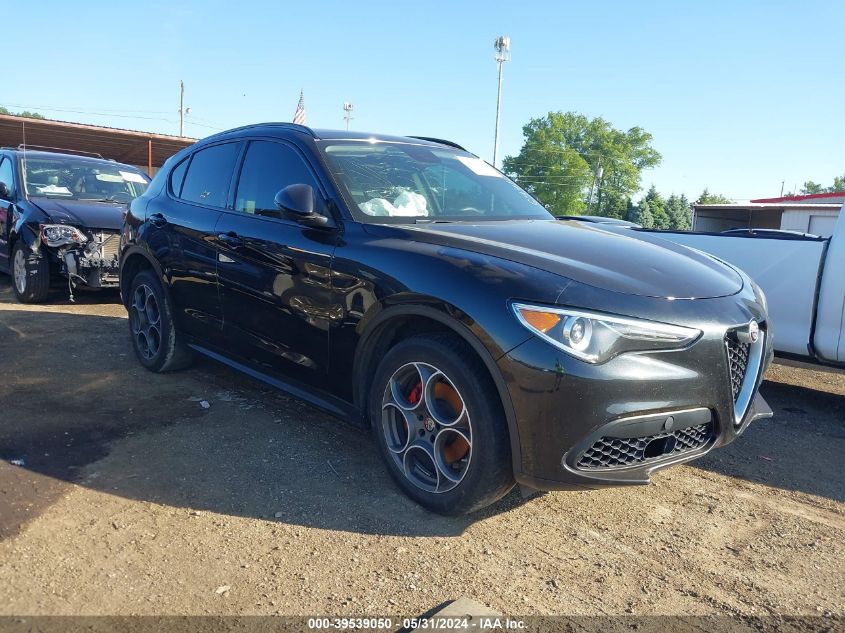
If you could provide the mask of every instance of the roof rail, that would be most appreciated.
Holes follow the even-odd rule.
[[[463,151],[467,151],[464,147],[452,141],[432,137],[420,136],[408,136],[408,138],[412,138],[431,142],[452,147]]]
[[[80,150],[76,150],[28,144],[21,144],[17,146],[17,150],[28,151],[44,151],[77,155],[84,155],[106,160],[101,154],[94,152],[88,152]]]

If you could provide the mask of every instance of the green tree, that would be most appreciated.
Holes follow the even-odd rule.
[[[711,194],[707,188],[705,188],[700,196],[695,202],[695,204],[730,204],[731,200],[726,197],[719,194]]]
[[[654,219],[651,213],[648,202],[644,199],[637,205],[631,205],[626,219],[639,225],[645,228],[654,228]]]
[[[647,203],[654,222],[654,228],[661,229],[668,229],[672,228],[669,216],[666,210],[666,202],[660,193],[656,189],[653,184],[648,191],[644,199]]]
[[[626,216],[628,205],[630,201],[629,197],[618,192],[611,190],[606,192],[599,190],[596,204],[593,210],[599,215],[620,219],[624,219]]]
[[[834,177],[832,186],[825,187],[812,181],[805,182],[800,192],[802,194],[808,194],[831,193],[845,191],[845,175]]]
[[[666,201],[665,210],[669,220],[670,228],[683,231],[690,230],[692,223],[691,205],[685,195],[678,196],[673,193]]]
[[[45,119],[45,117],[39,113],[35,112],[28,111],[24,111],[17,113],[12,112],[4,107],[0,106],[0,114],[7,115],[21,116],[22,117],[37,119]]]
[[[806,181],[801,190],[801,194],[817,194],[825,192],[826,188],[819,184],[812,181]]]
[[[608,122],[600,118],[591,119],[575,112],[551,112],[544,117],[531,119],[523,128],[524,142],[518,155],[505,158],[502,170],[557,215],[577,214],[587,211],[589,192],[596,186],[590,213],[620,217],[624,214],[628,199],[639,189],[641,171],[658,165],[662,156],[651,147],[652,136],[637,126],[626,131],[616,129]],[[601,170],[601,180],[596,179]]]

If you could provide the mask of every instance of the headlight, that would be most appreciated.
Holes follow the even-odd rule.
[[[604,362],[620,354],[635,351],[649,351],[682,348],[694,342],[701,334],[700,330],[637,319],[609,315],[565,308],[556,308],[515,303],[513,309],[520,322],[535,334],[571,355],[587,362],[595,364]]]
[[[78,229],[72,226],[64,225],[41,225],[41,238],[44,243],[51,247],[57,247],[70,244],[83,244],[88,241],[86,236]]]

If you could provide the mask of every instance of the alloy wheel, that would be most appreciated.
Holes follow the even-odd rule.
[[[156,297],[150,287],[145,284],[141,284],[135,289],[129,311],[132,332],[138,350],[144,358],[151,359],[155,357],[161,347],[161,315]]]
[[[386,385],[382,403],[382,428],[387,447],[393,460],[409,481],[422,490],[435,493],[447,492],[459,485],[466,475],[472,456],[472,424],[464,399],[445,373],[433,365],[418,362],[407,364],[396,370]]]
[[[24,294],[26,290],[26,285],[27,281],[26,276],[27,274],[25,257],[23,250],[19,248],[15,253],[13,265],[14,271],[14,279],[15,285],[19,294]]]

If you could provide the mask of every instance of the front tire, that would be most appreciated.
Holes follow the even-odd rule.
[[[140,363],[149,370],[158,373],[177,370],[189,365],[192,355],[175,326],[171,304],[157,276],[151,270],[143,270],[135,276],[130,285],[128,312],[130,332],[132,337],[133,348]]]
[[[514,486],[509,438],[499,395],[483,364],[471,348],[456,336],[439,334],[414,337],[401,342],[388,351],[378,367],[369,393],[369,413],[373,435],[390,474],[405,493],[427,509],[446,515],[467,514],[491,504],[506,494]]]
[[[48,258],[41,253],[33,253],[32,249],[19,239],[14,245],[10,270],[15,295],[19,302],[29,304],[43,302],[48,296],[50,284],[50,268]]]

